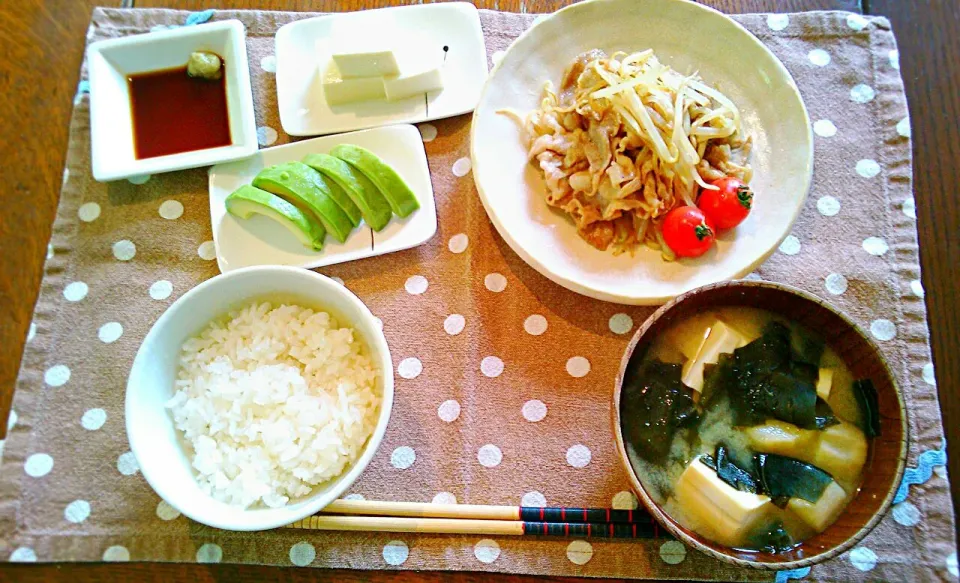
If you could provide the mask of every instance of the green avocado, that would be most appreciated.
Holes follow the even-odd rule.
[[[339,158],[326,154],[310,154],[303,159],[303,163],[320,172],[323,176],[342,188],[359,209],[365,222],[375,231],[380,231],[388,224],[392,216],[392,210],[387,200],[375,184],[370,181],[367,177],[352,166]]]
[[[247,219],[254,213],[270,217],[284,225],[304,246],[316,250],[322,249],[326,232],[323,226],[312,219],[295,206],[271,193],[249,185],[244,185],[229,195],[225,201],[226,208],[229,213],[241,219]]]
[[[316,217],[338,242],[344,242],[352,230],[353,224],[346,212],[340,207],[331,195],[331,189],[321,175],[311,168],[299,162],[289,162],[265,168],[252,180],[252,185],[277,195],[298,207],[308,215]]]
[[[393,212],[402,218],[408,216],[420,207],[415,195],[395,170],[371,152],[361,147],[349,144],[342,144],[333,149],[330,154],[347,162],[358,170],[377,186],[387,200]]]

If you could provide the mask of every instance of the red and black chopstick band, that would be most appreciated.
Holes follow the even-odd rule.
[[[593,508],[532,507],[520,507],[520,520],[526,522],[551,523],[604,523],[627,524],[651,524],[655,521],[645,510],[624,510]]]
[[[645,523],[609,523],[531,522],[523,521],[524,535],[545,536],[608,538],[619,538],[624,539],[641,538],[652,539],[670,535],[662,531],[655,522]]]

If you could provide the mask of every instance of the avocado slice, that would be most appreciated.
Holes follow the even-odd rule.
[[[330,154],[347,162],[356,168],[378,187],[387,200],[393,212],[401,217],[406,217],[419,208],[419,202],[414,194],[395,170],[370,151],[358,146],[349,144],[342,144],[333,149]]]
[[[312,219],[295,206],[275,195],[250,185],[244,185],[229,195],[225,201],[226,208],[229,213],[241,219],[247,219],[254,213],[270,217],[284,225],[304,246],[316,250],[321,250],[326,233],[324,227]]]
[[[308,215],[316,217],[331,234],[340,242],[344,242],[354,226],[348,216],[330,195],[330,190],[322,176],[311,168],[299,162],[289,162],[265,168],[252,180],[252,185],[277,195],[298,207]]]
[[[367,177],[352,166],[339,158],[326,154],[310,154],[303,159],[303,163],[319,172],[342,188],[359,209],[365,222],[375,231],[380,231],[388,224],[393,214],[390,206],[383,194]]]

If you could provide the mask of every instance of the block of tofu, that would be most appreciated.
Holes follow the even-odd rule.
[[[385,77],[384,84],[387,100],[397,100],[438,90],[443,88],[442,68],[443,60],[443,52],[439,49],[428,47],[413,47],[401,53],[399,74]]]
[[[712,324],[716,319],[715,315],[707,313],[705,314],[696,314],[672,325],[669,329],[664,332],[665,343],[671,345],[683,355],[684,360],[694,359],[699,348],[709,332]]]
[[[820,443],[815,455],[810,463],[827,472],[837,481],[843,484],[854,484],[862,470],[867,456],[868,446],[866,438],[861,430],[852,424],[845,422],[825,428],[821,433]]]
[[[848,493],[835,481],[829,484],[818,501],[814,504],[800,498],[791,498],[786,507],[819,533],[835,521],[844,508]]]
[[[819,371],[816,389],[818,397],[826,401],[828,400],[832,389],[834,370],[831,368],[820,368]]]
[[[674,493],[675,498],[685,514],[695,521],[699,530],[706,530],[705,534],[723,544],[735,545],[759,524],[768,518],[775,508],[768,496],[739,491],[721,480],[712,469],[700,461],[699,456],[687,466],[677,483]]]
[[[759,453],[771,453],[811,462],[815,454],[818,440],[820,436],[818,431],[802,429],[792,424],[777,420],[770,419],[763,425],[750,427],[745,430],[752,449]]]
[[[330,105],[339,105],[385,98],[384,82],[382,77],[351,78],[343,78],[340,73],[335,63],[331,61],[325,70],[322,79],[322,86],[326,102]]]
[[[385,29],[380,31],[368,31],[351,34],[340,32],[330,44],[318,43],[317,50],[321,58],[328,53],[336,65],[343,79],[371,77],[380,77],[399,74],[400,70],[394,50],[390,43],[390,32]]]
[[[732,353],[735,349],[747,344],[746,338],[722,322],[718,320],[712,326],[700,345],[694,358],[687,361],[682,370],[682,380],[684,384],[698,392],[702,391],[704,368],[705,364],[716,364],[721,353]]]

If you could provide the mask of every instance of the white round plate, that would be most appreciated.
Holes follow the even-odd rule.
[[[493,224],[515,252],[543,275],[571,290],[606,301],[646,305],[659,304],[695,287],[746,275],[766,259],[789,232],[804,203],[812,177],[813,143],[809,118],[794,81],[781,62],[747,30],[719,12],[685,0],[593,0],[573,5],[541,19],[512,44],[491,74],[473,116],[471,150],[474,178],[482,201]],[[750,161],[756,174],[751,184],[756,194],[755,205],[747,220],[735,229],[720,234],[717,246],[699,259],[662,262],[659,251],[646,248],[618,256],[595,249],[578,236],[573,221],[545,204],[542,174],[528,161],[519,126],[509,117],[496,112],[510,107],[525,115],[538,106],[544,82],[550,79],[557,87],[565,68],[579,54],[592,48],[629,52],[652,48],[661,61],[682,73],[699,72],[706,82],[719,88],[739,106],[746,130],[755,142]]]

